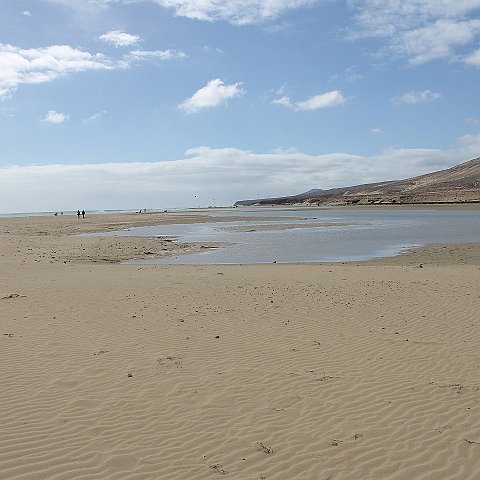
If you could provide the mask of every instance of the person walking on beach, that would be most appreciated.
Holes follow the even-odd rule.
[[[77,217],[80,218],[80,210],[77,210]]]
[[[85,210],[81,210],[83,211],[81,213],[83,218],[85,218]]]

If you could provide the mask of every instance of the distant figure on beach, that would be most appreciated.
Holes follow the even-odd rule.
[[[80,214],[80,210],[77,210],[77,217],[80,218],[81,212]]]
[[[83,218],[85,218],[85,210],[81,210],[83,211],[81,213]]]

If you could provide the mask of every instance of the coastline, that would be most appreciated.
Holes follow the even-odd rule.
[[[179,246],[162,238],[82,236],[78,234],[186,220],[184,215],[96,215],[77,222],[77,218],[41,217],[0,220],[0,361],[2,365],[2,388],[0,392],[0,471],[6,480],[114,478],[119,479],[209,479],[224,475],[233,478],[353,480],[359,478],[395,480],[442,478],[475,479],[480,467],[480,389],[479,356],[480,326],[478,322],[479,244],[429,246],[391,258],[344,264],[170,266],[117,264],[124,256],[152,251],[162,254],[199,245]]]

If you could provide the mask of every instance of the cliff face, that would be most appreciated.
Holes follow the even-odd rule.
[[[239,201],[234,205],[251,205],[255,204],[268,205],[296,204],[300,203],[314,205],[328,204],[333,205],[364,204],[408,204],[480,202],[480,157],[479,157],[448,169],[403,180],[383,182],[324,190],[314,190],[301,194],[287,197]]]

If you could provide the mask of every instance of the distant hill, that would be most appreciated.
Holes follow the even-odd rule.
[[[475,203],[480,202],[480,157],[479,157],[448,169],[402,180],[382,182],[324,190],[318,189],[313,189],[301,194],[285,197],[237,201],[236,206],[259,205],[289,205],[296,204],[319,205],[380,204],[416,204],[439,203]]]

